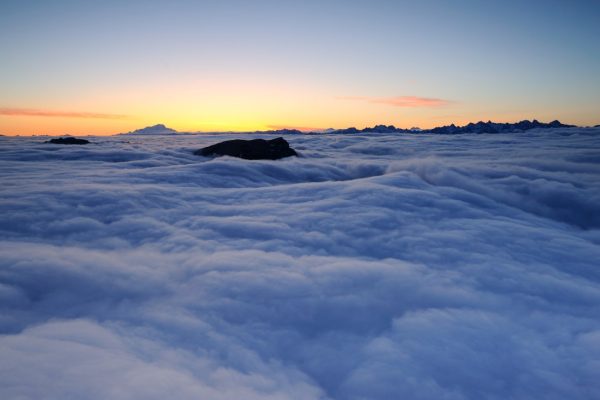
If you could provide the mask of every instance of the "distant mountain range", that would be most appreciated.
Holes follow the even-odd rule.
[[[489,121],[485,122],[470,123],[463,126],[457,126],[453,124],[429,129],[422,129],[416,128],[406,129],[398,128],[392,125],[378,125],[362,129],[358,129],[353,127],[331,131],[330,133],[348,134],[367,133],[430,133],[439,134],[492,133],[499,133],[520,132],[532,129],[539,128],[545,129],[550,128],[565,128],[576,127],[572,125],[563,124],[557,120],[547,123],[543,123],[536,120],[531,121],[526,120],[515,123],[498,123]]]
[[[163,124],[155,125],[132,131],[126,133],[122,133],[119,135],[157,135],[174,134],[179,133],[175,130],[167,127]]]
[[[537,128],[541,128],[545,129],[550,128],[569,128],[576,127],[573,125],[562,124],[559,120],[555,120],[549,123],[543,123],[536,120],[531,121],[527,120],[524,120],[516,123],[495,123],[490,121],[484,122],[470,123],[462,127],[458,127],[453,124],[448,126],[439,127],[428,130],[428,132],[445,134],[468,133],[503,133],[524,131]]]
[[[533,121],[525,120],[513,123],[482,122],[472,123],[462,126],[457,126],[453,124],[429,129],[412,128],[408,129],[398,128],[393,125],[377,125],[360,129],[353,127],[341,129],[335,129],[331,128],[320,131],[309,132],[305,132],[295,129],[283,129],[248,132],[230,132],[235,133],[272,134],[278,135],[303,134],[319,135],[320,134],[352,134],[375,133],[401,133],[418,134],[422,133],[445,134],[462,134],[473,133],[477,134],[488,133],[502,133],[521,132],[533,129],[564,128],[571,128],[577,126],[564,124],[557,120],[547,123],[540,122],[534,119]],[[168,135],[179,134],[176,130],[169,128],[162,124],[152,126],[120,134],[124,135]]]
[[[564,124],[557,120],[547,123],[540,122],[536,120],[531,121],[527,120],[514,123],[498,123],[489,121],[485,122],[470,123],[463,126],[457,126],[453,124],[429,129],[412,128],[408,129],[398,128],[393,125],[377,125],[360,129],[353,127],[342,129],[328,129],[316,132],[304,132],[294,129],[285,129],[265,131],[258,131],[254,133],[263,133],[283,135],[288,134],[351,134],[374,133],[408,133],[412,134],[421,133],[447,134],[486,133],[500,133],[521,132],[537,128],[545,129],[550,128],[569,128],[577,126]]]

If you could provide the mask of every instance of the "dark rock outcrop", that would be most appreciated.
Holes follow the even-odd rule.
[[[297,156],[296,151],[289,147],[289,143],[281,137],[270,140],[259,139],[247,140],[236,139],[222,142],[198,150],[194,152],[195,155],[208,156],[222,156],[226,155],[251,160],[261,160],[259,159],[275,160],[291,156]]]
[[[58,144],[73,145],[82,145],[90,143],[88,140],[75,138],[76,137],[66,137],[64,138],[55,138],[45,142],[46,143]]]

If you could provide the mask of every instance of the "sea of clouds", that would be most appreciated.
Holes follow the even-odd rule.
[[[527,399],[600,399],[600,129],[556,129],[513,134],[444,136],[440,135],[293,136],[285,137],[303,157],[272,161],[248,161],[227,157],[212,159],[192,155],[193,150],[233,137],[229,135],[134,136],[94,137],[88,146],[45,145],[40,137],[0,137],[0,398],[5,399]]]

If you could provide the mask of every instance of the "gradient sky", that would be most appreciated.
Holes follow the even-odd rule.
[[[277,1],[64,1],[1,0],[0,5],[0,134],[111,134],[159,123],[184,131],[256,130],[280,127],[321,128],[393,124],[400,127],[426,127],[481,120],[512,121],[535,118],[546,121],[557,118],[564,122],[582,125],[600,124],[600,1],[341,1],[337,0]]]

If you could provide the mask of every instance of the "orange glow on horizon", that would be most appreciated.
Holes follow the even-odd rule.
[[[500,122],[514,122],[524,119],[552,120],[559,119],[564,122],[585,125],[594,125],[585,110],[569,113],[561,109],[544,108],[520,109],[512,104],[500,104],[493,107],[460,100],[450,101],[439,98],[411,96],[377,97],[362,96],[348,97],[334,96],[323,89],[300,84],[285,85],[280,82],[267,80],[248,83],[228,77],[216,80],[194,80],[176,85],[163,83],[148,87],[133,86],[120,88],[106,87],[76,101],[67,99],[51,102],[52,107],[0,107],[0,134],[9,135],[109,135],[131,131],[161,123],[180,132],[243,132],[286,128],[307,131],[331,128],[338,129],[354,126],[360,128],[382,124],[404,128],[419,127],[425,129],[453,123],[459,125],[489,119]]]

